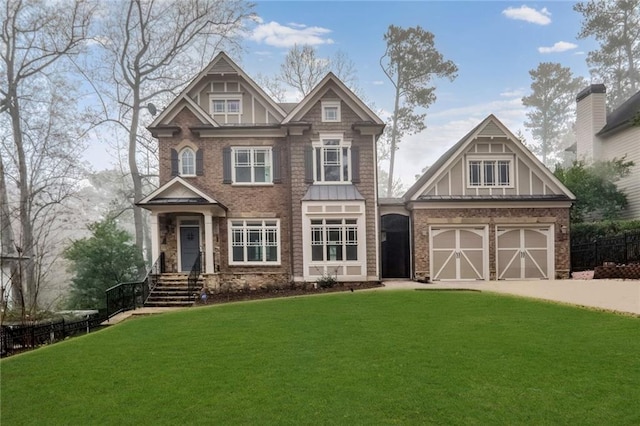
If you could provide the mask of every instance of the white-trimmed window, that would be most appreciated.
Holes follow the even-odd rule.
[[[211,111],[212,115],[221,115],[242,114],[242,99],[240,95],[217,94],[215,95],[211,95]]]
[[[321,140],[313,143],[314,149],[314,179],[317,182],[334,183],[351,183],[351,145],[350,141],[345,141],[341,134],[321,134]]]
[[[513,187],[513,170],[511,158],[493,159],[472,158],[468,158],[467,164],[468,176],[468,187]]]
[[[232,147],[232,157],[233,183],[244,184],[272,184],[272,147]]]
[[[229,241],[229,265],[266,264],[271,264],[276,265],[280,263],[280,223],[278,219],[270,219],[266,220],[256,219],[249,219],[245,220],[235,219],[230,219],[228,223],[230,236]]]
[[[190,148],[185,148],[179,152],[179,174],[182,176],[196,176],[196,156],[194,151]]]
[[[334,101],[321,101],[322,113],[322,122],[341,122],[341,115],[340,100]]]
[[[346,219],[311,219],[311,261],[316,262],[347,261],[354,261],[358,260],[358,230],[357,219]]]

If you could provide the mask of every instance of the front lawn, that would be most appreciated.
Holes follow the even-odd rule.
[[[387,291],[347,293],[212,306],[132,320],[98,332],[1,361],[1,424],[83,424],[391,424],[640,424],[640,319],[541,302],[476,292]]]

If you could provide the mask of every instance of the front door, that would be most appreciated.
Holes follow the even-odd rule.
[[[410,278],[410,257],[409,234],[409,217],[397,214],[382,215],[381,222],[382,235],[381,250],[382,278]]]
[[[180,228],[180,236],[181,272],[190,272],[194,264],[200,253],[200,231],[199,226],[186,226],[182,225]]]

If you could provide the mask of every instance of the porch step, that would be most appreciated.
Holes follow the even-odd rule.
[[[200,276],[191,290],[191,295],[190,295],[188,283],[188,274],[174,273],[168,273],[158,276],[156,285],[145,303],[145,307],[165,307],[188,306],[192,306],[198,296],[203,284],[203,280]]]

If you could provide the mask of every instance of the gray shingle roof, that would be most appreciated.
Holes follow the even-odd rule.
[[[603,136],[621,130],[630,126],[633,119],[636,115],[640,114],[640,90],[638,92],[613,111],[607,116],[607,124],[596,134],[599,136]]]
[[[316,185],[318,184],[310,186],[302,201],[351,201],[355,200],[360,201],[365,199],[360,193],[354,185]]]

